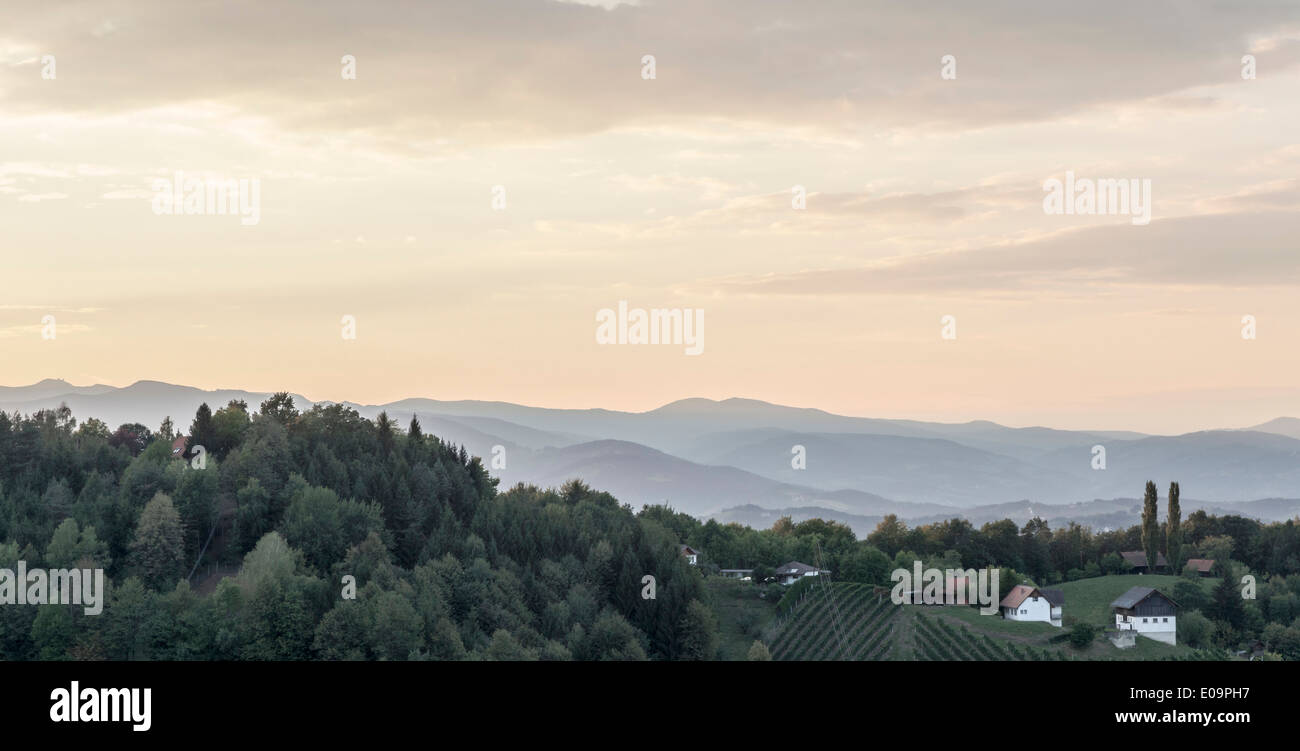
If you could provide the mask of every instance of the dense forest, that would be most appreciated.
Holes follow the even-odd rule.
[[[1175,592],[1204,644],[1234,649],[1255,639],[1288,659],[1300,659],[1300,533],[1293,522],[1266,524],[1243,517],[1195,513],[1171,526],[1142,525],[1101,533],[1076,525],[1053,530],[1036,518],[1022,527],[1007,519],[975,528],[961,518],[911,529],[891,515],[864,541],[844,525],[815,519],[795,524],[788,517],[766,530],[701,521],[661,505],[635,510],[575,479],[557,490],[521,485],[502,492],[477,458],[422,431],[416,419],[403,429],[383,414],[371,422],[341,404],[298,411],[287,394],[276,394],[253,412],[242,402],[199,408],[183,441],[169,419],[155,431],[135,423],[111,429],[94,418],[78,424],[66,407],[25,416],[0,414],[0,567],[103,568],[109,576],[107,606],[97,617],[74,607],[0,607],[0,659],[296,660],[300,659],[557,660],[713,659],[718,653],[718,625],[704,580],[722,568],[754,568],[754,582],[763,582],[772,567],[794,559],[830,569],[836,579],[888,585],[890,572],[919,560],[935,568],[1003,567],[1003,579],[1043,584],[1125,572],[1121,551],[1159,550],[1178,563],[1192,557],[1213,557],[1224,584],[1209,598],[1193,585]],[[1243,601],[1237,588],[1245,573],[1258,578],[1257,598]],[[678,551],[681,543],[703,552],[699,566],[690,566]],[[755,585],[772,603],[780,598],[780,585]],[[645,597],[645,576],[654,576],[655,597]]]
[[[617,659],[712,658],[715,625],[702,597],[701,579],[686,563],[671,532],[577,481],[547,491],[522,486],[500,493],[478,460],[422,432],[416,420],[404,432],[383,416],[372,422],[339,405],[299,413],[286,395],[276,395],[253,414],[238,401],[213,412],[203,405],[191,425],[188,456],[172,457],[171,424],[153,432],[138,424],[111,431],[93,418],[78,426],[65,408],[24,417],[0,415],[0,566],[104,568],[111,581],[107,606],[99,617],[68,607],[0,607],[0,658],[7,659]],[[187,581],[200,551],[223,516],[229,521],[222,557],[243,564],[202,597]],[[641,598],[644,575],[656,577],[656,598]],[[345,576],[355,577],[355,599],[343,597]]]

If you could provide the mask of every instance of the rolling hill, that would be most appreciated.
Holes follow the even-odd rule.
[[[1074,520],[1100,527],[1130,525],[1136,513],[1131,499],[1149,478],[1162,487],[1175,478],[1183,485],[1185,509],[1234,509],[1266,519],[1289,518],[1298,508],[1289,498],[1300,496],[1300,435],[1300,420],[1283,417],[1249,430],[1214,430],[1175,436],[1151,436],[1123,431],[1070,431],[1039,427],[1012,428],[987,421],[944,423],[843,416],[816,409],[777,405],[750,399],[682,399],[642,413],[597,409],[549,409],[501,402],[412,398],[379,405],[344,403],[370,419],[385,411],[403,426],[415,415],[427,430],[489,461],[500,454],[506,467],[491,467],[507,486],[518,482],[551,485],[579,477],[633,505],[665,502],[683,511],[750,523],[779,511],[801,519],[818,512],[850,524],[863,535],[884,514],[895,513],[912,523],[963,515],[977,523],[993,518],[1043,516],[1053,522]],[[113,426],[132,421],[155,427],[168,415],[182,431],[201,402],[216,408],[238,398],[254,409],[270,394],[233,389],[208,390],[144,380],[121,388],[106,385],[76,386],[53,378],[26,386],[0,387],[0,410],[28,413],[66,403],[80,421],[94,416]],[[1106,470],[1092,469],[1093,446],[1107,448]],[[806,447],[806,469],[791,467],[792,446]],[[293,395],[300,410],[324,403]]]

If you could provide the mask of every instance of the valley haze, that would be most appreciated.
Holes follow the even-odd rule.
[[[550,487],[577,477],[633,506],[662,503],[696,516],[766,528],[780,517],[835,519],[864,536],[890,512],[913,524],[961,516],[976,524],[1008,517],[1021,523],[1037,515],[1055,526],[1074,521],[1099,529],[1129,527],[1141,516],[1140,490],[1148,479],[1162,486],[1177,480],[1184,490],[1183,512],[1237,513],[1267,521],[1289,519],[1300,511],[1300,419],[1285,417],[1242,429],[1227,428],[1174,435],[1007,427],[993,422],[944,423],[846,416],[746,399],[684,399],[641,413],[596,409],[548,409],[504,402],[410,398],[379,405],[345,404],[371,420],[383,411],[403,425],[416,416],[425,430],[488,461],[496,454],[504,456],[505,468],[489,468],[505,488],[521,482]],[[272,394],[234,389],[205,390],[155,381],[140,381],[126,387],[75,385],[49,378],[27,386],[0,387],[0,410],[25,414],[66,404],[80,423],[96,417],[111,427],[136,421],[154,429],[168,416],[183,433],[201,402],[215,409],[234,399],[245,400],[251,411]],[[1106,469],[1093,469],[1094,446],[1105,447]],[[796,445],[806,452],[806,468],[796,469],[791,460]],[[292,394],[299,410],[328,404]]]

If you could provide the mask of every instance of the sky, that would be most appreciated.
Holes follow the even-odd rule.
[[[1300,3],[916,3],[647,0],[637,3],[509,0],[460,3],[105,1],[4,5],[0,19],[0,385],[53,379],[124,386],[141,379],[377,404],[412,396],[642,411],[685,397],[744,397],[853,415],[1168,433],[1253,425],[1300,409]],[[620,306],[694,314],[700,345],[600,342],[597,319]],[[256,182],[256,214],[168,213],[160,197],[176,176]],[[1148,223],[1136,202],[1089,214],[1048,211],[1051,180],[1149,185]]]

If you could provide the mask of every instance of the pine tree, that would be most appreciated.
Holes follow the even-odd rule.
[[[1147,573],[1154,573],[1157,567],[1159,551],[1162,547],[1160,537],[1160,526],[1158,520],[1158,492],[1154,482],[1148,481],[1146,485],[1142,516],[1141,539],[1147,562]]]
[[[413,415],[407,432],[406,449],[406,460],[409,465],[414,466],[424,454],[425,450],[425,444],[423,431],[417,417]]]
[[[170,416],[166,416],[163,421],[156,435],[159,438],[169,443],[173,441],[176,436],[173,422]]]
[[[205,402],[200,405],[196,412],[195,417],[191,425],[187,445],[188,450],[193,451],[196,446],[202,446],[211,451],[216,445],[215,428],[211,409]]]
[[[385,411],[380,413],[377,417],[374,423],[376,434],[385,457],[392,451],[395,443],[394,428],[394,424]]]
[[[1165,528],[1166,556],[1171,572],[1176,574],[1181,571],[1181,549],[1182,545],[1181,514],[1179,502],[1179,483],[1171,482],[1168,495],[1168,508]]]
[[[1235,584],[1230,576],[1224,576],[1213,592],[1211,601],[1206,608],[1206,614],[1213,620],[1226,622],[1235,628],[1241,627],[1245,615],[1242,597]]]

